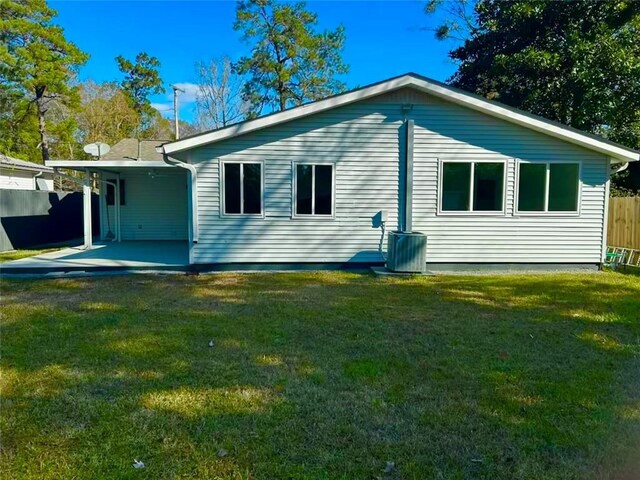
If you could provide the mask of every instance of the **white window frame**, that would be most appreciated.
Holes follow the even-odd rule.
[[[315,219],[319,220],[326,219],[330,220],[335,219],[336,213],[336,164],[333,162],[313,162],[299,161],[297,162],[292,162],[292,218],[297,219]],[[331,204],[331,214],[319,214],[313,213],[315,210],[315,166],[330,166],[332,169],[332,181]],[[312,171],[312,214],[297,214],[297,165],[304,165],[314,167]]]
[[[516,163],[516,169],[514,195],[514,202],[515,214],[519,216],[534,216],[557,217],[575,217],[580,216],[582,201],[581,201],[583,182],[582,181],[582,162],[574,160],[557,160],[535,161],[526,161],[518,159]],[[560,211],[548,211],[549,197],[550,175],[550,164],[573,164],[578,165],[578,177],[577,200],[577,205],[576,210]],[[545,195],[544,202],[544,210],[540,211],[519,211],[519,204],[520,176],[520,165],[527,164],[546,165]]]
[[[439,159],[438,180],[438,207],[437,214],[445,216],[458,216],[462,215],[471,216],[506,216],[507,201],[507,177],[508,161],[504,159],[463,160],[454,159],[450,160],[446,159]],[[482,164],[485,163],[498,163],[503,164],[503,194],[502,199],[503,205],[501,210],[473,210],[474,186],[475,164]],[[469,210],[442,210],[443,192],[442,185],[443,181],[444,163],[458,163],[471,164],[469,205]]]
[[[264,218],[265,216],[264,186],[265,182],[265,167],[263,161],[246,161],[226,160],[220,162],[220,169],[219,173],[220,181],[220,215],[223,217],[236,217],[240,216]],[[244,213],[244,177],[243,173],[245,164],[258,164],[261,168],[260,196],[261,202],[261,213]],[[225,202],[225,171],[224,169],[226,164],[237,164],[241,165],[240,170],[240,203],[241,213],[226,213]]]

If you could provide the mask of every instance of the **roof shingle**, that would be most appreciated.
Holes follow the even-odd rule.
[[[0,153],[0,166],[8,167],[10,168],[27,170],[49,172],[53,172],[52,168],[43,165],[14,158],[8,156]]]
[[[132,138],[125,138],[113,145],[108,153],[102,156],[101,160],[138,160],[138,139]],[[145,161],[163,161],[162,153],[156,152],[155,148],[171,140],[140,140],[140,160]]]

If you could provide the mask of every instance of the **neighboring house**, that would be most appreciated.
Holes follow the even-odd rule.
[[[106,200],[118,240],[187,240],[191,264],[262,263],[382,263],[381,231],[372,219],[386,216],[387,231],[401,227],[427,234],[427,264],[601,264],[605,248],[606,214],[611,170],[640,159],[638,152],[606,140],[496,103],[411,73],[356,90],[271,115],[164,144],[158,150],[163,153],[134,160],[135,154],[93,162],[56,161],[47,164],[97,172],[103,180],[124,181]]]
[[[53,172],[53,168],[22,160],[17,159],[0,154],[0,189],[29,190],[41,190],[54,191]]]

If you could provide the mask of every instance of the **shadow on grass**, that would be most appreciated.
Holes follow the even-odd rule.
[[[72,473],[81,478],[376,478],[614,478],[636,450],[639,430],[640,284],[636,278],[613,274],[451,277],[388,279],[349,273],[300,273],[296,274],[217,275],[197,277],[118,277],[101,279],[3,282],[4,308],[2,323],[2,453],[9,477],[62,478]],[[132,470],[133,457],[146,462],[144,471]],[[395,461],[397,470],[384,474],[385,462]]]

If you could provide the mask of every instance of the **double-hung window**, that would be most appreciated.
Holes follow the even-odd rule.
[[[334,166],[331,164],[294,164],[294,216],[307,216],[332,217],[334,213]]]
[[[505,162],[453,162],[443,161],[441,165],[440,212],[504,212]]]
[[[518,181],[517,211],[525,213],[541,212],[574,213],[578,211],[579,189],[579,163],[562,163],[558,162],[538,163],[529,163],[519,162]]]
[[[224,162],[222,165],[223,189],[223,212],[227,215],[262,215],[263,209],[263,190],[262,163],[252,162],[234,163],[236,162]]]

